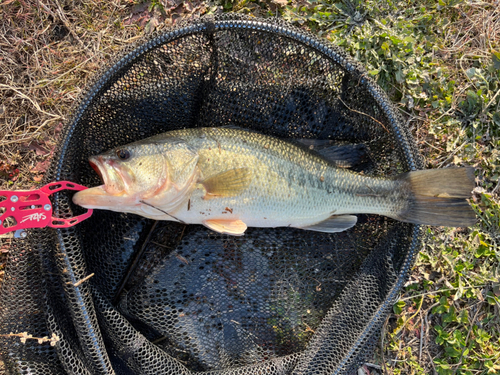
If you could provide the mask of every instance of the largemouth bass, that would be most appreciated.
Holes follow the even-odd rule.
[[[73,202],[86,208],[101,209],[137,214],[157,220],[168,220],[191,224],[202,224],[217,232],[241,236],[248,227],[291,227],[330,233],[343,231],[355,225],[357,220],[356,214],[376,214],[411,223],[446,226],[471,226],[476,222],[475,214],[466,200],[470,195],[474,185],[474,168],[453,168],[408,172],[391,179],[367,177],[339,167],[338,160],[328,160],[328,148],[323,156],[297,144],[261,134],[233,128],[195,128],[168,132],[114,149],[89,159],[92,166],[99,174],[105,184],[76,193]]]

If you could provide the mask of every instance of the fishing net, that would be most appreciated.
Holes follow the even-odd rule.
[[[19,374],[291,374],[351,374],[373,353],[382,325],[406,279],[422,236],[419,227],[374,215],[359,215],[357,226],[345,232],[330,234],[287,228],[249,228],[242,238],[217,234],[201,226],[154,221],[134,215],[95,210],[91,218],[70,229],[32,229],[26,239],[16,241],[11,248],[0,296],[1,357],[10,373]],[[89,165],[88,157],[109,149],[173,129],[233,125],[285,139],[327,139],[338,145],[364,145],[365,156],[351,168],[366,175],[387,177],[422,167],[413,138],[385,94],[367,75],[365,70],[338,48],[278,20],[258,20],[228,15],[187,22],[170,31],[155,35],[127,50],[92,82],[73,111],[44,182],[68,180],[88,186],[100,185],[99,178]],[[85,211],[71,202],[72,192],[63,191],[54,195],[54,213],[60,217],[71,217]]]

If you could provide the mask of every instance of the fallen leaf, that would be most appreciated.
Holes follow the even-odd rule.
[[[61,133],[64,127],[64,126],[62,122],[61,122],[57,124],[58,125],[54,127],[53,132],[54,135],[57,136]]]
[[[34,141],[29,144],[24,144],[22,145],[32,151],[35,151],[38,156],[44,156],[49,154],[51,152],[45,148],[45,144],[43,145],[35,141]]]
[[[271,1],[281,6],[286,6],[288,4],[288,0],[273,0]]]
[[[144,12],[142,13],[133,15],[124,21],[124,24],[127,25],[136,24],[140,26],[140,27],[144,27],[149,20],[150,16],[148,12]]]
[[[31,172],[34,173],[43,173],[46,171],[50,164],[50,158],[47,158],[47,160],[38,162],[35,166],[30,169]]]
[[[158,20],[156,16],[153,16],[146,25],[145,28],[145,33],[148,34],[153,32],[159,24]]]
[[[147,10],[151,4],[151,1],[146,1],[139,4],[134,5],[131,10],[132,14],[142,13],[143,12]]]

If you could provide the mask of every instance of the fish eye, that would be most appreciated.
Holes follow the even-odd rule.
[[[116,151],[116,154],[120,160],[125,160],[129,159],[131,155],[129,151],[125,149],[120,149]]]

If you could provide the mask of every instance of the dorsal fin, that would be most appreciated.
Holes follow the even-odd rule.
[[[338,168],[351,168],[364,162],[367,157],[366,146],[362,144],[336,145],[330,140],[302,139],[296,139],[295,141],[301,145],[306,147],[316,153],[320,155]]]

